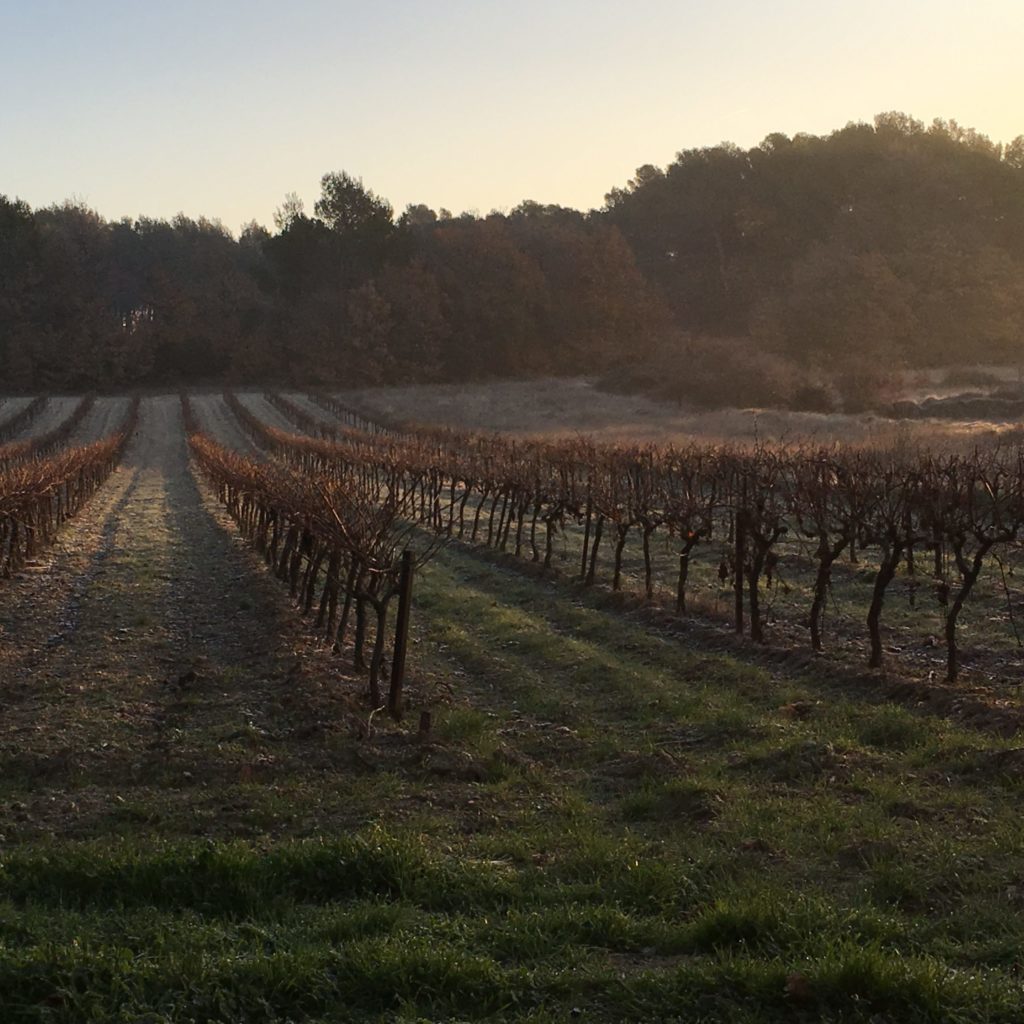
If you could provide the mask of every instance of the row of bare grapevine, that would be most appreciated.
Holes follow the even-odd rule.
[[[312,415],[295,403],[279,392],[273,391],[264,392],[264,399],[308,435],[316,437],[335,438],[338,432],[331,425]]]
[[[321,478],[298,472],[280,460],[254,461],[229,450],[201,432],[187,396],[182,396],[183,415],[194,459],[245,538],[261,553],[278,578],[288,583],[291,594],[306,615],[315,614],[315,631],[338,650],[345,645],[349,627],[353,626],[353,658],[358,670],[368,670],[369,696],[374,707],[380,706],[389,610],[416,564],[421,564],[432,554],[432,546],[414,560],[407,553],[412,526],[400,517],[394,497],[354,473],[337,473]],[[402,711],[404,650],[393,650],[387,707],[396,718]],[[246,427],[259,422],[232,396],[228,399]],[[366,648],[372,626],[373,644],[367,665]],[[396,644],[405,644],[399,629]]]
[[[48,398],[40,396],[34,399],[20,411],[8,417],[0,423],[0,444],[6,443],[31,424],[42,412],[48,404]]]
[[[384,422],[380,419],[371,419],[325,392],[318,391],[309,393],[308,398],[315,404],[339,420],[341,424],[354,430],[374,434],[400,434],[406,432],[404,426]]]
[[[1024,525],[1024,463],[1020,449],[997,447],[961,454],[802,446],[758,446],[752,449],[707,444],[619,447],[583,441],[538,442],[441,430],[381,436],[342,430],[334,440],[295,436],[266,426],[243,407],[241,422],[257,442],[300,469],[325,479],[352,475],[392,498],[400,513],[445,536],[455,536],[551,563],[555,538],[573,524],[583,532],[578,577],[588,585],[597,582],[602,552],[613,590],[622,587],[623,550],[631,537],[641,544],[645,595],[654,597],[653,539],[668,534],[678,553],[676,608],[685,612],[689,569],[695,548],[717,542],[721,555],[719,576],[733,587],[735,629],[763,642],[762,589],[775,573],[782,539],[803,541],[815,570],[807,618],[812,648],[822,650],[825,606],[836,562],[845,554],[854,559],[868,550],[876,566],[865,621],[872,667],[881,667],[883,656],[881,617],[888,589],[901,567],[913,575],[925,553],[944,623],[947,677],[955,681],[959,670],[957,626],[962,610],[993,550],[1015,543]],[[543,557],[538,546],[538,533],[544,534]]]
[[[20,458],[0,465],[0,575],[7,577],[52,542],[62,524],[77,513],[108,477],[118,462],[137,421],[139,402],[135,398],[121,427],[115,434],[94,443],[65,449],[51,455]]]
[[[93,396],[85,396],[77,402],[73,410],[64,420],[51,430],[39,436],[9,443],[0,446],[0,467],[23,459],[44,457],[57,451],[68,439],[92,409],[94,402]]]

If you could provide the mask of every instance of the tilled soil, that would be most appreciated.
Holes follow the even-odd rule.
[[[0,399],[0,422],[16,415],[29,404],[32,399],[25,397],[5,397]]]
[[[12,439],[19,441],[41,436],[59,427],[72,413],[80,401],[80,397],[56,396],[50,398],[43,409],[30,424],[16,434]]]
[[[126,397],[104,397],[96,399],[88,414],[71,436],[70,443],[81,444],[93,442],[116,432],[122,424],[130,406],[130,399]]]

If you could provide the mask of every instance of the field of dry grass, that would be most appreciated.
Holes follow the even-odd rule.
[[[621,395],[598,390],[589,379],[573,378],[457,385],[432,385],[354,390],[340,393],[340,398],[370,415],[390,417],[426,425],[443,425],[537,437],[583,434],[608,442],[677,442],[695,439],[751,443],[757,440],[866,443],[873,444],[942,444],[997,437],[1010,427],[977,421],[902,421],[875,415],[828,414],[764,409],[703,410],[655,400],[639,395]]]

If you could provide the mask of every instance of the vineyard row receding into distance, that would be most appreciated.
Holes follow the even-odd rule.
[[[241,456],[200,432],[188,396],[181,395],[183,416],[193,456],[245,538],[262,554],[308,615],[314,605],[318,583],[322,583],[316,622],[318,631],[339,648],[344,644],[353,606],[355,610],[354,667],[365,670],[368,608],[373,610],[373,649],[369,664],[369,698],[374,707],[381,706],[380,678],[384,662],[388,612],[394,597],[401,597],[387,706],[392,716],[401,717],[405,640],[407,632],[411,581],[417,560],[421,565],[432,553],[431,548],[414,560],[408,545],[413,528],[402,518],[397,493],[387,492],[354,470],[320,478],[299,474],[273,462],[258,462]]]
[[[727,595],[734,630],[762,643],[776,606],[789,597],[814,652],[824,650],[829,602],[847,627],[855,604],[867,635],[871,668],[883,662],[882,611],[895,579],[905,580],[911,611],[936,621],[944,638],[946,677],[955,682],[961,666],[958,626],[965,605],[988,570],[993,584],[982,597],[987,621],[1008,622],[1016,636],[1011,578],[1016,542],[1024,525],[1024,459],[1020,448],[1003,443],[964,452],[797,445],[614,446],[584,440],[540,441],[374,421],[323,392],[298,400],[270,391],[263,398],[294,430],[273,427],[230,391],[223,400],[265,458],[248,458],[203,432],[187,395],[180,398],[192,455],[244,536],[271,565],[324,639],[340,650],[352,628],[354,666],[369,673],[369,698],[382,707],[381,680],[390,659],[391,683],[386,704],[400,716],[411,571],[449,539],[482,544],[552,569],[556,556],[584,586],[606,577],[612,591],[621,591],[634,573],[648,602],[669,601],[678,615],[709,610],[700,600],[706,589]],[[115,434],[89,445],[65,445],[93,402],[86,396],[57,427],[37,437],[0,443],[0,572],[8,576],[31,558],[98,488],[117,462],[138,417],[138,398]],[[0,424],[0,439],[13,438],[42,412],[47,400],[38,398]],[[385,649],[393,599],[401,594],[394,653]],[[916,602],[919,577],[927,581],[935,602]],[[841,615],[835,590],[852,592]]]
[[[62,523],[76,514],[113,471],[135,429],[139,411],[139,398],[133,399],[122,425],[106,438],[84,445],[66,445],[67,440],[91,409],[93,399],[85,396],[57,427],[37,437],[0,445],[0,576],[8,576],[36,556],[40,549],[52,543]],[[37,399],[19,414],[0,424],[0,438],[16,433],[36,418],[46,404],[46,399]]]
[[[1008,445],[956,452],[781,445],[624,447],[450,431],[387,421],[346,395],[268,392],[3,401],[1,454],[0,578],[0,672],[3,688],[0,896],[9,919],[0,938],[0,1002],[19,1019],[279,1019],[395,1019],[409,1006],[433,1019],[528,1020],[812,1019],[1016,1022],[1022,1002],[1019,805],[1024,779],[1019,696],[980,681],[999,663],[1002,680],[1022,677],[1012,646],[1024,483],[1021,453]],[[964,670],[955,685],[923,685],[906,637],[939,621],[962,639]],[[864,658],[867,615],[892,676],[845,669]],[[939,669],[951,654],[939,632],[926,658]]]
[[[749,448],[694,443],[680,447],[598,445],[583,440],[543,442],[371,422],[326,394],[309,399],[345,426],[339,429],[279,393],[267,393],[266,400],[308,436],[303,437],[268,426],[231,393],[225,400],[249,435],[261,447],[315,481],[370,496],[393,517],[420,524],[437,536],[480,542],[551,567],[556,538],[575,534],[576,576],[586,585],[597,582],[602,553],[613,591],[621,589],[627,543],[640,543],[640,573],[647,600],[656,597],[656,538],[663,537],[674,556],[674,610],[686,613],[690,569],[701,549],[712,553],[720,583],[731,587],[735,630],[743,633],[746,620],[753,640],[765,641],[763,591],[777,585],[784,545],[800,546],[790,559],[811,572],[804,618],[813,650],[822,651],[826,609],[840,557],[868,567],[869,582],[864,620],[870,645],[869,666],[882,666],[882,613],[887,593],[901,571],[911,579],[910,602],[916,608],[914,576],[930,576],[945,639],[947,678],[956,680],[960,666],[957,628],[961,613],[990,559],[1013,547],[1024,523],[1024,468],[1020,448],[1003,445],[962,452],[759,444]],[[318,568],[315,555],[306,557],[310,572]]]

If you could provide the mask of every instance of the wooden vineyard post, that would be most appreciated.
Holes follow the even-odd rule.
[[[432,715],[429,710],[421,711],[419,726],[419,738],[423,741],[427,741],[430,736],[432,725]]]
[[[744,628],[744,603],[743,599],[744,581],[744,565],[746,554],[746,511],[744,507],[737,511],[735,519],[735,580],[734,585],[735,607],[735,633],[742,635]]]
[[[403,551],[399,588],[399,601],[397,613],[396,630],[391,672],[388,706],[389,713],[397,719],[402,717],[402,693],[404,677],[412,594],[413,556],[410,550]]]
[[[581,582],[586,580],[589,547],[590,543],[592,510],[590,498],[588,494],[586,509],[586,516],[581,565],[580,577]]]

